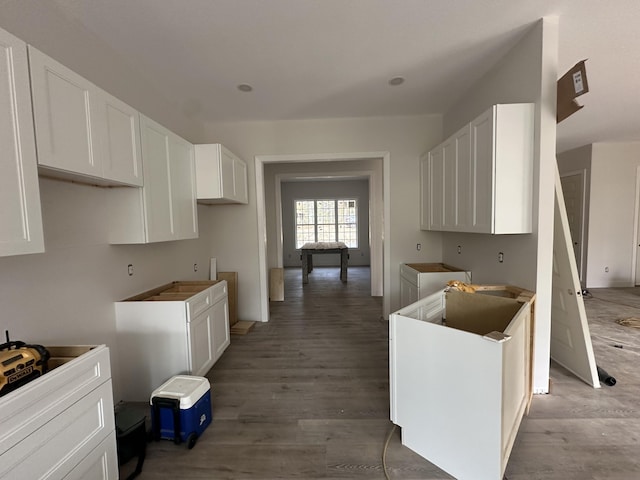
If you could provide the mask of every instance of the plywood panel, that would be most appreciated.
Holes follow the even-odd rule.
[[[272,268],[270,270],[269,297],[270,301],[284,301],[284,273],[283,268]]]
[[[229,320],[229,325],[232,326],[238,321],[237,314],[238,295],[237,280],[237,272],[217,272],[217,280],[226,280],[228,287]]]

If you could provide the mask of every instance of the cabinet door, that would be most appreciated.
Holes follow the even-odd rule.
[[[234,157],[226,148],[222,148],[221,153],[220,174],[221,196],[228,199],[235,200],[235,191],[234,168]]]
[[[141,116],[141,126],[142,148],[144,163],[144,211],[146,223],[147,242],[154,242],[170,240],[174,239],[173,204],[171,197],[171,188],[169,172],[169,131],[160,125],[146,117]]]
[[[428,187],[430,199],[429,202],[430,207],[429,216],[429,230],[442,230],[443,224],[444,204],[444,149],[441,147],[429,153],[429,189]]]
[[[0,210],[0,256],[16,255],[43,252],[44,246],[35,143],[32,119],[32,113],[26,44],[0,28],[0,63],[8,68],[2,68],[0,75],[0,145],[2,145],[2,154],[0,158],[0,202],[3,206]]]
[[[457,209],[456,230],[463,231],[468,231],[472,224],[473,213],[472,200],[473,184],[472,180],[473,176],[473,166],[470,153],[471,150],[470,129],[468,124],[455,135],[456,141],[456,162],[457,168],[456,181],[457,203]]]
[[[96,95],[97,107],[100,117],[100,136],[102,152],[103,174],[104,178],[120,183],[135,186],[143,186],[143,177],[140,138],[140,132],[139,115],[137,111],[128,105],[104,91],[98,90]]]
[[[235,200],[239,203],[248,204],[247,172],[246,164],[238,159],[234,159],[234,194]]]
[[[213,346],[214,362],[222,355],[225,349],[229,346],[230,342],[229,313],[227,298],[222,299],[213,305],[212,309],[213,323]]]
[[[418,300],[418,291],[417,286],[413,284],[406,279],[401,277],[400,290],[400,295],[401,299],[400,304],[400,308],[410,305]]]
[[[189,336],[188,340],[189,346],[190,375],[204,376],[214,363],[213,330],[213,308],[209,308],[190,322],[188,328]]]
[[[95,106],[96,87],[84,78],[29,45],[29,50],[34,117],[39,165],[51,168],[101,178],[102,172],[100,149],[92,143],[92,139],[98,138],[95,123],[96,113]]]
[[[198,238],[198,228],[196,198],[194,147],[190,143],[171,133],[169,137],[169,162],[173,218],[175,239]]]
[[[452,231],[456,229],[457,223],[457,185],[456,181],[457,173],[457,145],[456,138],[454,137],[445,142],[442,147],[443,156],[442,160],[443,164],[443,185],[442,198],[443,205],[442,230],[447,231]]]
[[[494,200],[493,182],[494,176],[494,110],[490,109],[471,123],[471,154],[473,170],[473,183],[471,204],[472,208],[472,222],[469,231],[483,233],[492,233],[492,224]]]
[[[429,223],[431,205],[429,171],[429,153],[421,155],[419,169],[420,167],[420,228],[423,230],[429,230]]]

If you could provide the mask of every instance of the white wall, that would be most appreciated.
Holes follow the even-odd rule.
[[[558,154],[559,169],[561,173],[584,170],[586,174],[585,213],[585,241],[583,247],[586,258],[584,275],[586,288],[630,287],[637,283],[636,274],[638,208],[639,196],[640,142],[618,142],[614,143],[595,143]]]
[[[495,103],[535,102],[534,201],[533,222],[535,231],[529,235],[506,235],[444,234],[443,239],[443,258],[445,262],[472,271],[474,283],[494,283],[515,285],[536,291],[534,391],[541,394],[548,391],[550,347],[550,330],[553,228],[556,126],[555,114],[557,67],[557,47],[558,27],[556,19],[543,19],[535,24],[516,46],[473,87],[444,117],[445,138]],[[498,263],[498,252],[504,252],[504,263]],[[462,245],[462,255],[457,254],[457,245]]]
[[[640,142],[631,143],[597,143],[592,145],[589,226],[588,230],[589,246],[587,254],[588,273],[587,280],[587,288],[608,287],[632,287],[635,282],[635,270],[637,210],[638,193],[637,189],[638,173],[640,166]]]
[[[255,173],[255,155],[283,155],[334,154],[354,152],[390,152],[389,195],[390,216],[384,220],[390,223],[390,238],[384,240],[390,248],[389,268],[390,272],[390,288],[384,292],[391,312],[399,306],[399,266],[401,262],[441,261],[440,234],[420,231],[419,226],[419,155],[441,140],[441,116],[427,116],[386,117],[268,122],[246,122],[206,125],[206,141],[223,143],[248,163],[249,191],[249,204],[245,206],[216,206],[212,214],[214,223],[223,227],[215,230],[212,240],[230,270],[239,271],[239,317],[244,320],[262,320],[259,300],[261,292],[257,253],[258,245]],[[416,243],[422,243],[421,252],[416,251]],[[224,228],[225,225],[233,225],[233,229]]]
[[[13,339],[48,345],[105,344],[111,348],[115,398],[119,401],[119,364],[115,352],[116,342],[114,302],[175,280],[209,279],[208,266],[213,247],[209,240],[212,227],[205,215],[200,215],[201,238],[197,240],[167,242],[145,245],[109,245],[107,225],[107,189],[42,178],[40,182],[46,253],[0,258],[0,327],[4,339],[4,330],[8,329]],[[134,276],[128,276],[127,264],[134,264]],[[199,272],[194,272],[193,263],[199,264]]]

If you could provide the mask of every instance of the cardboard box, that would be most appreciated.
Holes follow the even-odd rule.
[[[579,62],[557,81],[557,123],[559,123],[574,113],[583,108],[583,106],[578,104],[575,98],[584,94],[589,91],[585,65],[585,60]]]

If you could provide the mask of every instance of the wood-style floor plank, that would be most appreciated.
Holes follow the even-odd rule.
[[[370,296],[369,268],[362,267],[350,267],[348,283],[339,281],[339,268],[314,268],[306,285],[302,286],[300,269],[285,269],[285,302],[271,302],[271,322],[257,324],[248,335],[233,336],[231,345],[207,376],[212,384],[213,421],[192,450],[165,440],[148,444],[148,455],[140,479],[227,479],[232,480],[309,479],[385,479],[381,454],[392,425],[389,419],[388,351],[388,323],[381,318],[381,299]],[[585,300],[597,362],[618,380],[617,385],[594,390],[557,365],[551,365],[551,394],[534,396],[530,415],[523,420],[506,472],[507,480],[632,480],[640,477],[640,330],[618,325],[616,319],[640,315],[640,289],[597,289]],[[391,437],[385,457],[391,480],[444,480],[452,477],[402,445],[398,428]]]

